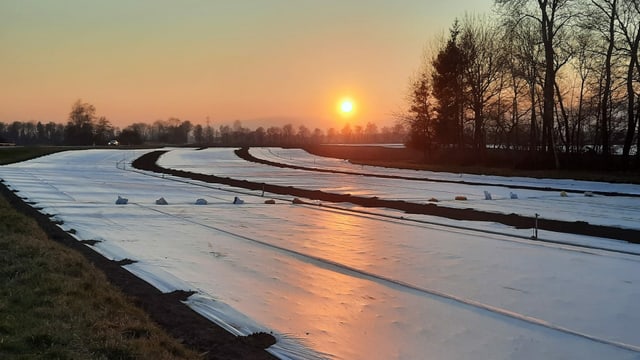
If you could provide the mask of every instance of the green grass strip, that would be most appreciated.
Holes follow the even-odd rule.
[[[194,359],[199,357],[170,337],[149,319],[146,313],[137,307],[117,289],[108,283],[103,273],[99,271],[80,254],[49,239],[34,220],[14,210],[4,197],[0,196],[0,359]]]

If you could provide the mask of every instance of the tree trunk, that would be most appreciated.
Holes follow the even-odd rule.
[[[537,116],[536,112],[535,91],[535,85],[534,83],[530,86],[531,104],[531,110],[530,133],[530,151],[537,151],[538,140],[537,127]]]
[[[570,132],[569,121],[569,117],[564,106],[562,96],[559,87],[556,82],[556,91],[561,114],[564,128],[564,137],[563,142],[565,146],[565,153],[569,153],[569,150],[572,144]],[[557,121],[560,122],[560,120]]]
[[[553,49],[550,43],[548,44],[545,43],[545,81],[543,91],[543,127],[542,142],[545,153],[552,150],[553,143],[552,136],[554,118],[553,114],[554,108],[554,93],[555,75],[554,62]]]
[[[626,168],[629,163],[629,158],[631,146],[633,142],[633,138],[635,134],[635,130],[637,123],[635,111],[636,102],[635,104],[634,79],[634,73],[637,66],[639,75],[640,73],[640,64],[638,61],[638,49],[640,42],[640,31],[637,31],[634,41],[631,45],[630,58],[627,73],[626,83],[627,93],[627,101],[628,105],[627,114],[627,130],[623,150],[623,163]],[[637,153],[640,149],[640,148],[636,148]]]
[[[577,120],[576,144],[577,148],[576,150],[578,153],[582,152],[583,145],[582,130],[582,122],[584,102],[584,91],[585,87],[586,77],[582,76],[581,79],[580,93],[579,100]]]
[[[545,79],[543,87],[543,127],[542,142],[545,153],[552,150],[553,142],[552,132],[553,132],[554,117],[553,113],[555,105],[554,103],[555,71],[555,57],[553,45],[554,34],[553,17],[553,12],[551,19],[547,14],[546,10],[542,7],[542,21],[541,25],[542,35],[545,57]]]
[[[601,111],[602,130],[601,134],[602,138],[602,151],[604,156],[607,157],[610,155],[610,146],[609,141],[610,133],[609,129],[610,123],[610,102],[611,96],[612,76],[611,61],[614,48],[615,24],[615,17],[613,13],[617,7],[616,0],[611,3],[612,9],[612,14],[609,15],[609,23],[608,32],[609,38],[604,67],[605,75],[605,81],[604,85]]]
[[[484,134],[483,127],[484,129],[483,118],[483,113],[482,109],[483,107],[481,101],[476,100],[474,106],[474,147],[476,150],[483,151],[485,147],[485,143],[483,134]]]

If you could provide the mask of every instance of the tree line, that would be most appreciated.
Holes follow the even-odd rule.
[[[114,139],[117,131],[104,116],[97,116],[95,106],[79,100],[73,104],[67,125],[53,122],[44,123],[32,121],[28,122],[16,121],[6,124],[0,121],[0,143],[12,143],[18,145],[106,145],[110,140]]]
[[[401,117],[409,129],[408,145],[424,150],[425,158],[451,157],[456,154],[470,162],[481,162],[500,152],[546,167],[565,167],[594,161],[602,166],[640,167],[640,126],[640,64],[638,60],[640,37],[640,0],[495,0],[496,12],[490,16],[468,15],[452,24],[447,37],[437,41],[434,50],[425,57],[424,65],[411,84],[408,109]]]
[[[204,126],[173,117],[166,120],[158,120],[152,123],[134,123],[122,129],[113,126],[110,121],[103,116],[98,116],[95,107],[89,103],[78,100],[73,104],[67,124],[17,121],[7,124],[0,122],[0,143],[13,143],[19,145],[60,145],[83,146],[104,146],[116,139],[121,145],[165,145],[230,146],[299,146],[324,143],[402,143],[408,134],[402,124],[379,128],[374,123],[369,123],[365,126],[346,124],[341,129],[329,128],[326,132],[318,128],[311,130],[303,125],[296,127],[290,124],[279,127],[275,126],[252,129],[243,126],[238,119],[230,125],[221,125],[215,128],[208,123]]]

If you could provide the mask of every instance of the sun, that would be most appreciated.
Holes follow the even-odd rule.
[[[354,110],[354,106],[352,101],[348,100],[346,100],[341,103],[340,108],[341,112],[346,114],[350,113]]]
[[[343,120],[352,120],[358,116],[361,110],[360,103],[351,95],[345,94],[336,98],[333,104],[333,114],[339,118]]]

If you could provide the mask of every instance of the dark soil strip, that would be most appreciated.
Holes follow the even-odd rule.
[[[263,333],[255,334],[245,337],[237,337],[197,313],[180,301],[186,299],[191,293],[181,291],[165,294],[121,267],[118,263],[107,259],[71,236],[51,221],[49,217],[40,213],[21,199],[12,191],[8,190],[4,184],[0,184],[0,191],[15,209],[28,216],[34,218],[51,239],[77,251],[84,255],[92,264],[105,273],[110,282],[120,289],[123,293],[132,298],[136,305],[146,311],[153,320],[161,326],[172,336],[178,339],[187,346],[203,354],[203,359],[276,359],[264,349],[275,343],[275,339],[272,335]]]
[[[431,182],[461,184],[467,185],[496,186],[512,189],[534,190],[573,193],[577,193],[581,194],[587,192],[598,195],[610,196],[640,197],[640,194],[633,194],[603,191],[592,191],[546,187],[530,186],[526,185],[494,184],[483,182],[466,181],[462,180],[460,181],[441,179],[437,179],[421,177],[413,177],[355,172],[338,170],[325,169],[306,167],[279,163],[257,158],[253,156],[249,153],[248,148],[243,148],[235,152],[238,156],[248,161],[276,167],[287,168],[327,173],[334,173],[352,175],[357,175],[380,178]]]
[[[82,240],[79,242],[83,242],[81,243],[86,244],[92,246],[97,245],[95,244],[102,242],[99,240]]]
[[[471,209],[463,209],[442,207],[434,204],[423,204],[413,203],[397,200],[390,200],[352,196],[348,194],[336,194],[315,190],[309,190],[249,181],[163,168],[156,164],[157,159],[167,151],[155,151],[146,154],[135,160],[132,165],[136,168],[161,173],[212,183],[219,183],[252,190],[261,190],[271,193],[311,199],[336,203],[346,202],[370,208],[388,208],[400,210],[410,214],[421,214],[437,216],[457,220],[465,220],[495,222],[518,228],[534,228],[535,218],[513,214],[504,214],[487,212]],[[640,243],[640,231],[607,226],[595,225],[580,221],[574,222],[544,219],[538,219],[538,229],[622,240],[634,243]]]

